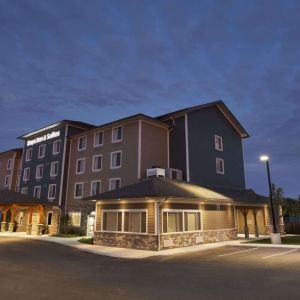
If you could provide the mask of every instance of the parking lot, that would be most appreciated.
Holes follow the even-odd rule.
[[[135,260],[120,259],[90,254],[65,246],[47,242],[15,238],[0,237],[0,262],[1,278],[0,282],[1,298],[20,299],[102,299],[232,299],[299,299],[300,289],[300,249],[284,249],[272,248],[230,246],[186,254],[151,257],[147,259]]]

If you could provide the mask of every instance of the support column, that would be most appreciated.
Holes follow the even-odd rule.
[[[13,232],[14,228],[14,223],[15,211],[15,207],[12,206],[10,209],[11,213],[11,218],[8,229],[9,232]]]
[[[27,227],[27,234],[30,235],[31,235],[32,223],[32,217],[33,209],[31,208],[30,207],[29,212]]]
[[[259,237],[259,232],[257,222],[257,214],[259,209],[255,208],[253,208],[252,211],[254,219],[254,227],[255,237]]]
[[[7,209],[2,209],[3,219],[2,217],[1,228],[1,232],[5,232],[6,230],[6,221]]]
[[[247,217],[249,210],[248,208],[241,208],[241,211],[243,215],[244,219],[244,228],[245,238],[248,239],[249,237],[249,229],[247,221]]]
[[[38,226],[37,235],[41,235],[43,234],[43,230],[44,224],[43,225],[44,219],[44,208],[43,206],[39,206],[38,208],[39,216],[39,222]]]

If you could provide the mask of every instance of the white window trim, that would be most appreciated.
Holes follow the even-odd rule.
[[[122,155],[123,157],[122,152],[122,150],[119,150],[111,152],[110,157],[110,169],[118,169],[122,167]],[[120,153],[120,166],[112,166],[112,158],[113,154],[117,154],[115,153]]]
[[[109,191],[111,191],[111,182],[114,180],[119,180],[120,182],[120,187],[118,188],[121,188],[121,178],[119,177],[115,178],[109,178]]]
[[[23,176],[23,181],[28,181],[30,177],[30,167],[26,167],[25,169],[24,167]],[[25,178],[25,172],[26,174],[25,170],[29,170],[28,174],[28,178]]]
[[[10,170],[12,170],[12,168],[13,162],[12,164],[12,159],[11,158],[7,160],[7,168],[8,172]]]
[[[20,191],[21,194],[26,195],[28,194],[28,187],[22,187]],[[26,193],[21,192],[24,191],[25,189]]]
[[[135,234],[144,235],[148,235],[148,209],[105,209],[101,211],[102,216],[101,221],[102,219],[101,226],[101,230],[102,232],[115,233]],[[146,212],[146,231],[145,233],[139,232],[128,232],[124,230],[125,220],[125,212]],[[116,213],[121,212],[122,214],[122,222],[121,231],[111,231],[103,230],[103,214],[106,212],[112,212]]]
[[[32,148],[28,148],[26,151],[25,156],[25,160],[26,162],[31,161],[32,157],[32,152],[33,152]],[[27,154],[28,153],[31,152],[31,156],[29,159]]]
[[[201,209],[197,210],[181,209],[162,209],[161,218],[161,225],[162,223],[161,230],[161,235],[166,235],[184,233],[188,233],[203,232],[203,224],[202,211]],[[168,232],[164,233],[163,230],[163,213],[165,212],[178,212],[182,213],[182,223],[183,231],[175,232]],[[200,230],[188,231],[185,230],[185,216],[184,216],[186,212],[195,213],[200,213],[200,224],[201,228]]]
[[[112,143],[117,143],[122,141],[123,140],[124,128],[122,125],[120,126],[118,126],[112,127],[111,140]],[[121,130],[122,134],[121,135],[121,139],[117,140],[113,140],[113,135],[114,129],[120,128],[119,127],[123,128]]]
[[[219,174],[224,175],[225,173],[225,168],[224,159],[218,158],[216,158],[216,173]],[[218,162],[219,162],[222,161],[223,167],[223,171],[218,170]]]
[[[42,179],[43,177],[44,169],[43,171],[44,167],[43,169],[43,164],[39,164],[36,166],[35,179]],[[39,178],[37,175],[38,171],[37,173],[39,167],[42,166],[42,174]]]
[[[41,185],[37,185],[39,186],[34,186],[33,195],[35,197],[38,199],[41,197],[37,198],[36,196],[36,193],[35,192],[36,188],[40,188],[40,192],[41,194]],[[40,196],[41,196],[42,195],[40,195]]]
[[[61,150],[61,139],[60,139],[53,141],[52,148],[52,154],[54,155],[59,154]],[[60,142],[59,152],[58,150],[58,152],[54,152],[54,145],[58,142]]]
[[[216,150],[223,152],[223,138],[220,136],[215,134],[214,136],[215,140],[215,151]],[[221,148],[218,148],[218,143],[216,141],[218,139],[222,140],[221,141]]]
[[[55,199],[57,190],[56,188],[56,184],[49,184],[48,191],[48,199],[51,200]],[[50,187],[53,187],[51,186],[55,186],[55,193],[54,197],[51,197],[49,196],[50,192]]]
[[[53,174],[52,171],[52,165],[56,164],[57,162],[59,168],[59,161],[53,161],[55,162],[51,162],[50,169],[50,177],[54,177],[58,176],[59,169],[58,171],[57,169],[57,174]]]
[[[96,148],[97,147],[103,146],[104,140],[104,131],[98,131],[100,132],[95,132],[94,135],[94,142],[93,146]],[[102,143],[100,144],[96,144],[96,135],[102,133]]]
[[[76,170],[75,168],[76,174],[84,174],[85,172],[86,162],[86,158],[80,158],[76,160]],[[82,161],[80,160],[84,161],[84,166],[83,171],[79,172],[77,171],[78,161]]]
[[[38,152],[38,158],[44,158],[46,153],[46,144],[41,144],[43,145],[39,145]],[[44,153],[43,156],[40,156],[40,148],[43,147],[44,147],[45,151],[44,149]]]
[[[77,145],[77,149],[78,151],[82,151],[86,150],[87,146],[87,135],[83,136],[82,136],[78,138]],[[81,148],[79,148],[80,142],[78,142],[82,139],[85,139],[85,143],[84,148],[79,149]]]
[[[74,199],[82,199],[84,195],[84,182],[75,182],[74,185]],[[80,184],[82,184],[83,188],[82,189],[82,196],[76,196],[76,186]]]
[[[102,187],[102,181],[100,180],[93,180],[91,181],[90,192],[90,196],[92,196],[93,184],[93,183],[98,182],[100,182],[100,189],[99,193],[101,193]]]
[[[102,166],[103,162],[102,158],[102,154],[97,154],[99,155],[94,155],[92,158],[92,172],[97,172],[102,170]],[[98,157],[101,157],[101,168],[99,169],[95,169],[94,166],[94,159]]]
[[[12,175],[6,175],[4,181],[4,187],[9,187],[10,186],[11,176]]]

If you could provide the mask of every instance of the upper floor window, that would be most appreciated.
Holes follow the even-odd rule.
[[[98,132],[94,134],[94,147],[102,146],[103,144],[104,132]]]
[[[42,158],[45,157],[46,149],[46,145],[44,144],[42,145],[40,145],[38,151],[38,158]]]
[[[91,196],[97,195],[97,194],[101,193],[101,181],[99,180],[95,181],[92,181],[91,184]]]
[[[85,135],[84,137],[80,137],[78,140],[78,151],[81,151],[86,149],[87,142],[87,138]]]
[[[32,148],[26,150],[25,161],[30,161],[32,158]]]
[[[216,173],[219,174],[223,174],[225,173],[224,168],[224,160],[220,158],[216,158]]]
[[[7,187],[10,185],[11,176],[9,175],[8,174],[5,178],[4,182],[4,186]]]
[[[23,177],[23,181],[28,181],[29,180],[30,172],[30,168],[28,167],[26,168],[24,168]]]
[[[215,149],[221,151],[223,151],[223,141],[221,136],[215,135]]]
[[[60,153],[61,144],[61,140],[57,140],[53,142],[53,149],[52,154],[56,154]]]
[[[22,189],[21,187],[21,194],[26,195],[27,195],[28,191],[28,188],[27,187],[23,187]]]
[[[69,213],[71,220],[71,225],[75,227],[80,227],[81,221],[81,212],[69,212]]]
[[[12,168],[12,159],[8,159],[7,164],[7,170],[11,170]]]
[[[123,127],[121,126],[117,127],[112,128],[112,143],[113,143],[117,142],[122,141],[123,131]]]
[[[41,186],[35,186],[34,189],[33,196],[38,199],[40,199],[41,195]]]
[[[74,198],[82,198],[83,196],[84,183],[82,182],[78,182],[80,183],[75,183],[74,192]]]
[[[93,172],[100,171],[102,168],[102,155],[95,155],[94,157],[93,155],[92,170]]]
[[[121,186],[121,178],[110,178],[109,181],[109,189],[110,191],[113,190],[119,189]]]
[[[85,158],[81,159],[77,159],[76,164],[76,174],[83,174],[85,171]]]
[[[58,169],[59,163],[60,162],[56,161],[51,163],[50,172],[50,176],[53,177],[58,175]]]
[[[36,174],[35,178],[37,179],[41,179],[43,176],[43,165],[41,164],[39,165],[37,165],[36,170]]]
[[[122,163],[121,161],[122,159],[122,151],[114,151],[116,152],[111,152],[111,156],[110,167],[112,169],[120,168]]]
[[[49,184],[48,193],[48,199],[51,200],[55,199],[56,193],[56,184]]]

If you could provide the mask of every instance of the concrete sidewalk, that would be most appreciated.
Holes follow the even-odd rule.
[[[91,245],[78,242],[79,238],[80,239],[84,237],[68,238],[63,238],[50,236],[46,235],[42,236],[34,236],[28,235],[24,233],[19,233],[1,232],[0,236],[7,237],[15,237],[38,240],[57,243],[71,247],[83,251],[95,254],[118,258],[135,259],[141,259],[156,256],[164,256],[180,254],[189,253],[207,250],[227,246],[238,246],[276,248],[285,248],[300,249],[300,245],[275,245],[271,244],[249,243],[245,243],[246,239],[240,239],[232,241],[219,242],[179,248],[170,249],[158,251],[152,251],[132,249]]]

